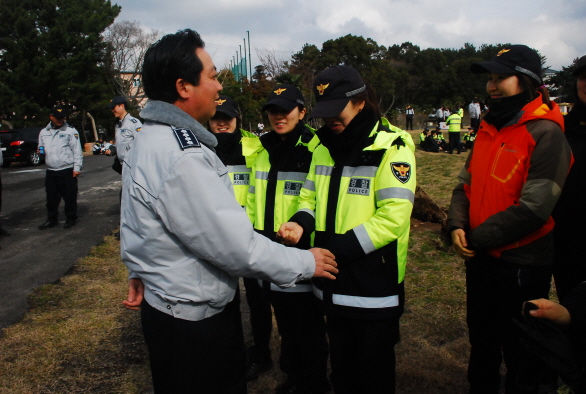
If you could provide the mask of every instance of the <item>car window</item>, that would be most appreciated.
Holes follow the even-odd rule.
[[[0,140],[2,141],[2,145],[5,146],[7,146],[10,142],[14,141],[17,135],[16,133],[10,132],[0,132]]]

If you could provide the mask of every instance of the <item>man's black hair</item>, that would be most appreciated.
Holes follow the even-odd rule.
[[[146,96],[150,99],[172,103],[176,102],[179,97],[176,87],[176,81],[181,78],[195,86],[199,85],[200,74],[203,69],[203,64],[195,53],[197,48],[204,48],[205,44],[197,32],[190,29],[185,29],[173,34],[166,35],[150,46],[145,55],[142,70],[142,80]]]

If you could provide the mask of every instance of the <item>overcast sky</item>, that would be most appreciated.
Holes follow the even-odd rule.
[[[382,0],[122,0],[112,0],[123,8],[116,21],[139,21],[145,29],[157,29],[161,34],[173,33],[180,29],[191,28],[200,33],[218,68],[226,67],[250,31],[253,67],[258,64],[255,50],[272,51],[280,58],[286,60],[306,43],[313,44],[320,48],[324,41],[351,34],[373,39],[380,45],[390,46],[408,41],[422,48],[461,48],[467,41],[475,45],[504,43],[523,44],[533,47],[547,57],[547,64],[556,70],[571,64],[574,58],[586,55],[586,1],[582,0]]]

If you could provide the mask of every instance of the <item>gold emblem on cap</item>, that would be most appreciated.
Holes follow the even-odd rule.
[[[286,88],[280,88],[274,91],[274,93],[278,95],[279,95],[283,92],[286,91]]]
[[[318,89],[319,95],[323,95],[326,88],[327,89],[329,87],[329,83],[327,84],[321,84],[316,86],[317,91]]]
[[[510,51],[510,49],[504,49],[500,51],[499,51],[497,55],[498,56],[500,56],[505,53]]]
[[[62,112],[62,109],[57,109],[58,112]]]
[[[219,99],[215,101],[217,105],[222,105],[225,101],[226,103],[226,99]]]

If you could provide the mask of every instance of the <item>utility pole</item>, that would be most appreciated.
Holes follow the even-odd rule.
[[[252,70],[251,65],[252,63],[250,49],[250,36],[249,31],[247,31],[248,37],[248,41],[249,61],[250,79],[251,81],[252,79]]]
[[[242,75],[244,74],[242,68],[243,64],[242,66],[242,47],[243,46],[239,45],[240,57],[240,76],[242,80]]]
[[[248,75],[248,66],[247,68],[248,63],[246,51],[246,39],[243,39],[244,43],[244,50],[245,66],[245,73],[248,80],[250,81],[250,77]]]

